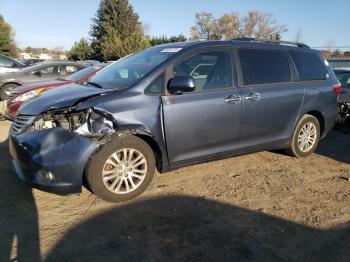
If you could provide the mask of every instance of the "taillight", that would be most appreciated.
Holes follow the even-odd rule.
[[[342,90],[342,87],[340,83],[338,83],[332,86],[332,87],[334,91],[336,94],[340,94]]]

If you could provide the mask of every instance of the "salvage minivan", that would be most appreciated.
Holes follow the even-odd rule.
[[[314,152],[320,139],[325,137],[334,125],[337,115],[337,94],[340,90],[339,82],[319,51],[313,50],[304,44],[279,41],[266,41],[251,39],[238,39],[230,41],[203,41],[166,44],[150,48],[122,59],[101,70],[85,84],[76,84],[46,92],[22,106],[10,130],[9,147],[17,175],[34,187],[51,192],[62,193],[80,192],[83,184],[104,200],[115,202],[129,200],[141,194],[149,185],[157,169],[161,173],[197,163],[265,150],[286,149],[292,156],[305,157]]]

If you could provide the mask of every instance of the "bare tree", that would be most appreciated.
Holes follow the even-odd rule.
[[[302,29],[300,26],[296,34],[295,38],[295,42],[300,43],[302,40]]]
[[[259,39],[275,39],[279,37],[288,30],[286,25],[280,25],[273,19],[273,15],[267,12],[253,11],[249,11],[248,14],[241,19],[241,27],[244,37],[253,37]]]
[[[216,19],[212,13],[204,12],[195,15],[196,25],[191,28],[191,35],[190,39],[194,40],[203,39],[207,40],[220,39],[231,39],[239,37],[252,37],[260,39],[266,38],[269,39],[279,39],[281,35],[288,30],[286,26],[278,24],[271,13],[256,11],[250,11],[247,15],[240,17],[238,13],[227,13]]]
[[[323,51],[323,55],[327,58],[332,56],[333,42],[334,41],[328,41],[325,45],[325,47]]]
[[[239,14],[237,13],[228,13],[230,14],[225,14],[218,19],[218,25],[221,38],[222,38],[226,40],[233,39],[239,37],[241,37],[240,29],[240,25]]]
[[[196,21],[195,22],[195,26],[191,27],[191,35],[190,39],[193,40],[197,40],[201,39],[208,40],[216,40],[221,39],[221,36],[219,32],[219,29],[217,21],[214,17],[212,13],[206,12],[200,12],[202,13],[197,13],[195,16]]]

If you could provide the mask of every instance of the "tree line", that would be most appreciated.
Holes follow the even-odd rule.
[[[282,34],[288,30],[287,26],[278,24],[270,13],[255,11],[250,11],[246,16],[241,16],[237,13],[227,13],[220,17],[215,18],[212,13],[206,12],[197,13],[195,16],[195,24],[191,29],[189,40],[182,34],[175,36],[165,36],[151,37],[147,36],[137,14],[127,0],[101,0],[99,7],[95,16],[92,20],[90,34],[90,40],[83,38],[76,42],[68,53],[68,57],[73,60],[95,59],[103,61],[116,60],[127,55],[155,45],[192,40],[211,40],[232,39],[240,37],[249,37],[275,39],[280,39]]]
[[[190,34],[189,38],[182,34],[173,36],[154,36],[152,37],[147,35],[138,15],[134,10],[127,0],[101,0],[97,11],[91,22],[89,34],[89,38],[82,38],[74,43],[72,47],[67,53],[68,58],[72,60],[79,60],[94,59],[102,61],[116,60],[129,54],[137,52],[148,47],[167,43],[197,40],[226,40],[245,37],[251,38],[264,39],[279,40],[283,34],[288,31],[288,27],[277,22],[271,13],[256,11],[250,11],[244,15],[234,12],[226,13],[216,18],[211,12],[202,12],[195,14],[194,20],[194,24],[190,29]],[[14,41],[14,33],[10,25],[5,22],[4,18],[0,15],[0,53],[15,56],[17,55],[18,51]],[[325,55],[329,57],[338,55],[349,56],[349,52],[342,53],[337,50],[332,52],[325,49]],[[38,52],[38,48],[27,47],[25,51],[31,53]],[[63,52],[63,48],[55,48],[53,51],[58,54]],[[300,40],[301,32],[301,28],[297,35],[297,39]]]

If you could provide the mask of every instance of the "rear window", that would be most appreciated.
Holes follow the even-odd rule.
[[[288,82],[291,80],[290,71],[288,60],[285,52],[277,50],[246,49],[238,49],[241,64],[243,79],[245,85],[253,85],[260,84],[277,83]]]
[[[292,50],[290,51],[289,51],[292,57],[296,67],[299,75],[299,79],[302,81],[319,80],[324,80],[327,78],[326,76],[328,72],[326,67],[324,63],[316,53],[312,53]]]

